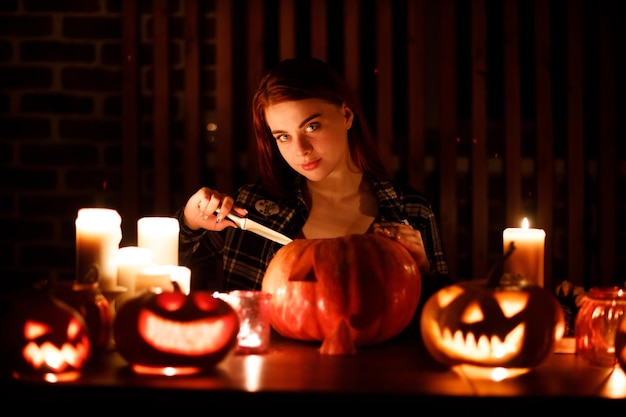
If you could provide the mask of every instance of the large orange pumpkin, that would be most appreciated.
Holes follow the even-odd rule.
[[[271,326],[280,334],[286,337],[307,341],[322,341],[321,354],[354,354],[358,346],[371,345],[383,342],[399,334],[411,321],[418,305],[421,289],[421,276],[415,262],[407,250],[397,242],[375,234],[365,234],[326,239],[298,239],[281,248],[269,264],[262,283],[262,290],[272,294],[270,313]]]

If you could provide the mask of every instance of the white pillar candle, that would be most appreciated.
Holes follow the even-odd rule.
[[[117,253],[117,282],[118,286],[123,287],[130,293],[135,293],[135,283],[139,272],[152,264],[152,252],[148,249],[135,246],[127,246],[119,249]]]
[[[152,251],[153,263],[160,265],[178,265],[179,224],[178,219],[171,217],[144,217],[139,219],[137,223],[138,233],[138,247],[147,248]]]
[[[171,265],[169,267],[172,281],[174,281],[178,284],[181,291],[189,296],[191,284],[191,271],[188,267]]]
[[[99,283],[100,288],[105,291],[114,289],[117,285],[117,272],[116,257],[122,237],[121,226],[121,217],[116,210],[103,208],[82,208],[78,212],[75,222],[76,230],[76,281],[83,283]]]
[[[174,288],[172,281],[171,270],[169,265],[159,265],[153,264],[145,268],[144,268],[137,273],[135,283],[135,292],[137,293],[143,291],[172,291]]]
[[[513,242],[515,249],[505,262],[503,267],[504,273],[517,274],[534,283],[542,287],[544,286],[544,258],[545,230],[539,229],[529,228],[528,220],[525,217],[522,222],[522,228],[508,228],[503,231],[503,250],[505,254],[509,248],[511,242]]]

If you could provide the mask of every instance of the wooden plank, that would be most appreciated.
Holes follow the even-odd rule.
[[[153,17],[153,71],[154,75],[153,96],[153,130],[154,162],[154,181],[153,185],[154,195],[154,215],[169,215],[172,210],[170,202],[170,174],[171,170],[169,157],[170,153],[169,141],[170,137],[169,132],[170,126],[169,95],[170,91],[169,74],[169,9],[167,0],[154,0],[152,9]]]
[[[391,0],[377,0],[376,5],[376,72],[377,76],[376,91],[376,128],[379,154],[388,171],[394,176],[397,167],[394,163],[393,144],[394,133],[393,118],[393,58],[392,19],[392,7]]]
[[[360,73],[360,5],[359,0],[344,0],[344,75],[348,83],[360,97],[360,82],[361,80]]]
[[[200,168],[200,137],[201,133],[200,106],[200,94],[201,90],[200,79],[199,17],[198,0],[185,0],[184,29],[185,40],[184,49],[185,56],[184,75],[184,129],[183,150],[184,162],[183,185],[184,195],[190,196],[199,188],[201,179]]]
[[[486,77],[487,73],[486,26],[486,9],[485,0],[474,0],[471,6],[471,80],[472,102],[472,140],[471,165],[472,203],[472,277],[485,277],[488,270],[488,209],[489,205],[487,187],[488,189],[487,166],[487,115],[486,111],[487,95]]]
[[[451,276],[456,279],[460,278],[458,264],[458,210],[456,152],[456,147],[458,135],[457,128],[457,93],[456,70],[456,26],[449,23],[455,21],[455,5],[454,0],[441,0],[440,5],[439,32],[440,44],[438,50],[440,54],[440,101],[440,143],[439,156],[440,194],[440,212],[439,221],[444,248],[447,256]]]
[[[216,13],[218,17],[216,21],[216,103],[220,104],[216,107],[217,133],[215,166],[216,178],[215,187],[222,192],[229,193],[233,192],[233,178],[234,174],[233,159],[233,105],[234,101],[233,92],[233,46],[232,23],[233,17],[232,2],[228,0],[217,0],[216,7]]]
[[[618,16],[613,0],[600,2],[600,13],[605,23],[600,26],[600,93],[599,172],[599,224],[599,268],[598,285],[610,286],[617,285],[623,286],[624,280],[623,275],[616,279],[617,274],[616,267],[616,180],[615,175],[617,171],[616,160],[616,134],[615,130],[616,122],[616,83],[614,47],[615,29],[613,16]]]
[[[249,125],[251,126],[251,103],[252,97],[258,85],[264,66],[264,4],[264,0],[248,0],[247,17],[247,88],[248,94],[246,100],[249,109],[246,114],[250,117],[250,121]],[[259,176],[258,160],[258,153],[253,128],[248,129],[247,162],[247,178],[251,181]]]
[[[407,2],[407,25],[408,29],[407,54],[407,96],[408,132],[408,183],[419,189],[424,189],[425,144],[424,83],[424,17],[423,0],[415,0]]]
[[[122,175],[124,179],[122,183],[122,207],[121,214],[122,218],[131,220],[122,222],[123,245],[130,246],[137,244],[137,228],[134,220],[139,218],[139,176],[138,172],[139,148],[139,123],[138,98],[139,94],[138,67],[138,42],[139,36],[138,9],[136,0],[127,0],[122,3],[122,116]]]
[[[536,97],[537,163],[537,227],[545,229],[546,235],[544,254],[544,287],[550,289],[566,277],[552,277],[552,262],[554,239],[553,215],[554,205],[553,185],[554,181],[553,138],[553,124],[551,68],[552,70],[551,53],[550,16],[550,3],[543,0],[535,0],[535,75],[536,79],[535,92]]]
[[[327,0],[310,0],[310,31],[311,53],[312,57],[326,61],[328,57],[328,39],[327,6]]]
[[[523,217],[529,217],[529,213],[524,213],[522,205],[521,146],[521,105],[520,80],[518,6],[517,0],[504,0],[504,15],[502,20],[504,39],[504,94],[505,116],[505,153],[504,158],[505,193],[506,227],[521,227],[521,221]]]
[[[296,57],[297,53],[296,48],[296,25],[295,0],[279,0],[279,56],[281,60]]]
[[[567,50],[568,54],[567,71],[568,88],[567,107],[567,132],[568,137],[567,168],[568,218],[567,238],[568,252],[568,274],[569,280],[577,285],[584,285],[584,265],[585,261],[584,244],[586,240],[584,234],[584,171],[585,163],[584,159],[583,120],[583,83],[582,6],[582,0],[569,0],[567,4]]]

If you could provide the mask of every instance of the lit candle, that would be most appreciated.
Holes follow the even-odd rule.
[[[503,248],[504,254],[508,250],[511,242],[513,242],[515,249],[505,262],[503,267],[504,273],[517,274],[534,283],[542,287],[544,286],[544,258],[545,230],[539,229],[529,228],[528,218],[524,218],[522,222],[522,228],[508,228],[503,231]]]
[[[101,208],[84,208],[79,210],[75,221],[76,231],[76,281],[82,283],[99,283],[101,290],[110,290],[115,288],[117,284],[117,272],[116,257],[122,237],[121,226],[121,218],[117,210]]]
[[[235,351],[241,354],[260,354],[267,353],[269,349],[271,328],[269,316],[270,312],[270,302],[271,294],[260,291],[234,290],[227,293],[214,292],[213,296],[221,299],[227,302],[237,313],[239,317],[240,327],[237,338],[238,342]]]
[[[171,217],[144,217],[139,219],[137,223],[138,233],[138,247],[147,248],[152,251],[153,263],[160,265],[178,265],[179,224],[178,219]]]

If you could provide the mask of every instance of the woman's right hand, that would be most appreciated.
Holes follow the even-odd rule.
[[[211,189],[207,187],[202,187],[189,198],[184,209],[184,221],[186,226],[193,230],[197,230],[203,228],[212,231],[220,231],[230,226],[235,227],[237,226],[225,217],[232,211],[241,216],[247,215],[247,210],[240,208],[234,206],[234,199],[230,196]]]

